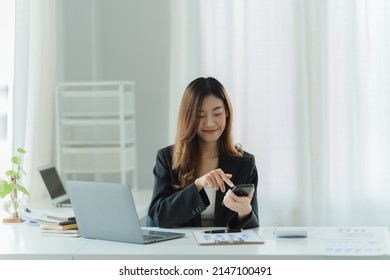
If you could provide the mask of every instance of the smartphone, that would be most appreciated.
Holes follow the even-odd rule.
[[[241,184],[233,187],[232,191],[238,196],[247,196],[254,188],[254,184]]]

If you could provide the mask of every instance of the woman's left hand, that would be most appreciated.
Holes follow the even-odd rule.
[[[246,196],[238,196],[231,190],[229,190],[224,197],[223,202],[226,207],[233,211],[237,212],[238,214],[238,220],[242,220],[249,216],[252,211],[252,207],[251,204],[250,204],[254,194],[254,190],[253,190]]]

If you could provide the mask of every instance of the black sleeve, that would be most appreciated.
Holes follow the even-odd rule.
[[[258,175],[254,157],[250,155],[249,162],[249,166],[250,170],[249,175],[245,182],[254,184],[255,188],[255,190],[251,203],[252,208],[252,212],[250,216],[244,221],[242,221],[238,222],[237,217],[238,219],[238,214],[236,213],[229,219],[228,223],[228,227],[231,228],[239,228],[246,229],[259,227],[258,208],[257,190],[258,180]]]
[[[210,203],[206,193],[204,190],[198,192],[194,183],[179,190],[174,188],[173,185],[178,183],[177,177],[171,167],[172,158],[169,150],[163,149],[158,151],[155,166],[153,170],[154,178],[154,186],[152,198],[149,210],[149,216],[157,227],[175,227],[184,224],[200,214],[210,205]]]

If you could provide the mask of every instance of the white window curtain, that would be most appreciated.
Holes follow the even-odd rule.
[[[5,171],[9,169],[11,155],[10,142],[11,144],[12,126],[11,119],[9,116],[11,112],[12,88],[13,74],[14,33],[15,9],[13,1],[0,1],[0,178],[4,178],[5,175]]]
[[[230,1],[220,0],[198,0],[198,12],[201,76],[215,76],[225,85],[232,99],[234,110],[234,125],[235,141],[243,144],[244,148],[256,156],[259,176],[260,223],[265,226],[380,225],[390,226],[388,215],[390,208],[390,81],[390,4],[387,0],[362,1],[342,0],[317,1],[269,0]],[[193,21],[192,10],[187,9],[181,18]],[[178,99],[179,92],[171,98]]]
[[[170,0],[171,20],[171,37],[170,60],[170,90],[171,96],[169,104],[170,108],[169,113],[169,138],[171,143],[175,139],[177,119],[178,109],[180,104],[182,91],[193,78],[202,75],[200,59],[200,41],[199,4],[197,1],[185,0]]]
[[[46,0],[31,1],[17,0],[15,4],[15,49],[13,111],[13,149],[22,147],[27,151],[25,155],[23,165],[27,175],[23,177],[23,183],[29,190],[31,195],[29,199],[33,203],[42,199],[46,194],[45,189],[41,187],[42,183],[40,176],[36,168],[41,165],[52,162],[53,144],[54,88],[55,76],[55,0],[45,1]]]

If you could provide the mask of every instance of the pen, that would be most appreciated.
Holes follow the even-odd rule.
[[[233,233],[242,232],[242,229],[224,229],[222,230],[215,230],[205,231],[204,233],[218,234],[219,233]]]

